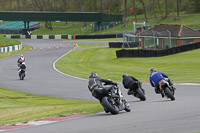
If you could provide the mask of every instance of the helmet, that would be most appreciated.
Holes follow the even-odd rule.
[[[122,76],[123,78],[129,75],[126,74],[123,74]]]
[[[89,77],[90,78],[97,78],[98,76],[98,74],[94,72],[92,72]]]
[[[156,72],[156,68],[152,67],[150,70],[150,73],[154,72],[155,70]]]
[[[22,53],[21,57],[24,57]]]

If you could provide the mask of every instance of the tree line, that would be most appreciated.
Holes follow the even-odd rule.
[[[179,18],[180,16],[180,11],[193,12],[200,12],[200,0],[1,0],[0,3],[1,7],[0,8],[1,11],[41,11],[62,12],[98,12],[110,14],[123,14],[124,16],[125,25],[126,25],[127,17],[129,16],[133,16],[136,22],[138,20],[137,15],[144,14],[145,21],[148,22],[148,17],[152,17],[152,16],[156,19],[160,18],[165,19],[167,18],[170,12],[176,13],[175,17]]]

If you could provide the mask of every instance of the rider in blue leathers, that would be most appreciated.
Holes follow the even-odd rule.
[[[160,81],[165,78],[169,83],[169,85],[173,87],[175,89],[173,86],[173,84],[169,77],[164,73],[162,72],[156,71],[156,69],[155,68],[151,68],[150,71],[151,72],[149,80],[150,80],[150,83],[152,87],[155,87],[155,91],[156,93],[160,93],[159,82]]]

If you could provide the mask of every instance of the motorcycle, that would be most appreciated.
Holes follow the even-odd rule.
[[[144,88],[143,90],[142,87],[141,82],[137,81],[133,83],[137,84],[136,85],[136,87],[130,89],[132,95],[138,98],[142,101],[145,101],[146,100]],[[135,88],[136,88],[136,89],[135,90]]]
[[[24,80],[25,74],[25,69],[21,69],[20,68],[19,73],[20,80]]]
[[[101,105],[103,106],[106,113],[116,114],[120,113],[118,112],[124,110],[127,112],[130,112],[131,110],[129,106],[123,97],[118,85],[111,85],[110,89],[108,89],[110,90],[106,92],[108,93],[102,93],[103,95],[101,97]]]
[[[169,83],[167,80],[168,79],[163,79],[159,82],[159,86],[161,93],[162,96],[166,96],[166,97],[171,99],[173,102],[175,99],[174,95],[175,93],[175,88],[171,85]]]

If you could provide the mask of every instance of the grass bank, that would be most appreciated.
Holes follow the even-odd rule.
[[[111,79],[115,81],[121,82],[123,73],[126,73],[135,77],[144,82],[149,82],[149,76],[150,72],[149,71],[151,67],[156,67],[158,71],[162,71],[169,75],[171,79],[175,82],[181,82],[200,83],[200,73],[199,68],[200,64],[199,60],[200,56],[200,49],[194,50],[173,55],[161,57],[143,58],[117,58],[115,52],[115,51],[119,49],[103,48],[98,48],[94,49],[78,49],[71,52],[59,60],[56,64],[56,68],[65,73],[79,77],[83,78],[88,79],[89,74],[92,72],[96,72],[102,77]]]
[[[51,117],[56,116],[65,116],[75,114],[88,114],[102,111],[103,110],[101,106],[100,106],[98,102],[92,102],[76,100],[65,99],[57,98],[46,96],[41,96],[25,93],[14,91],[13,91],[0,87],[0,125],[11,124],[18,122],[23,122],[33,120],[37,120],[43,118]]]
[[[3,35],[0,35],[0,47],[11,46],[20,44],[20,42],[18,40],[5,38]]]

